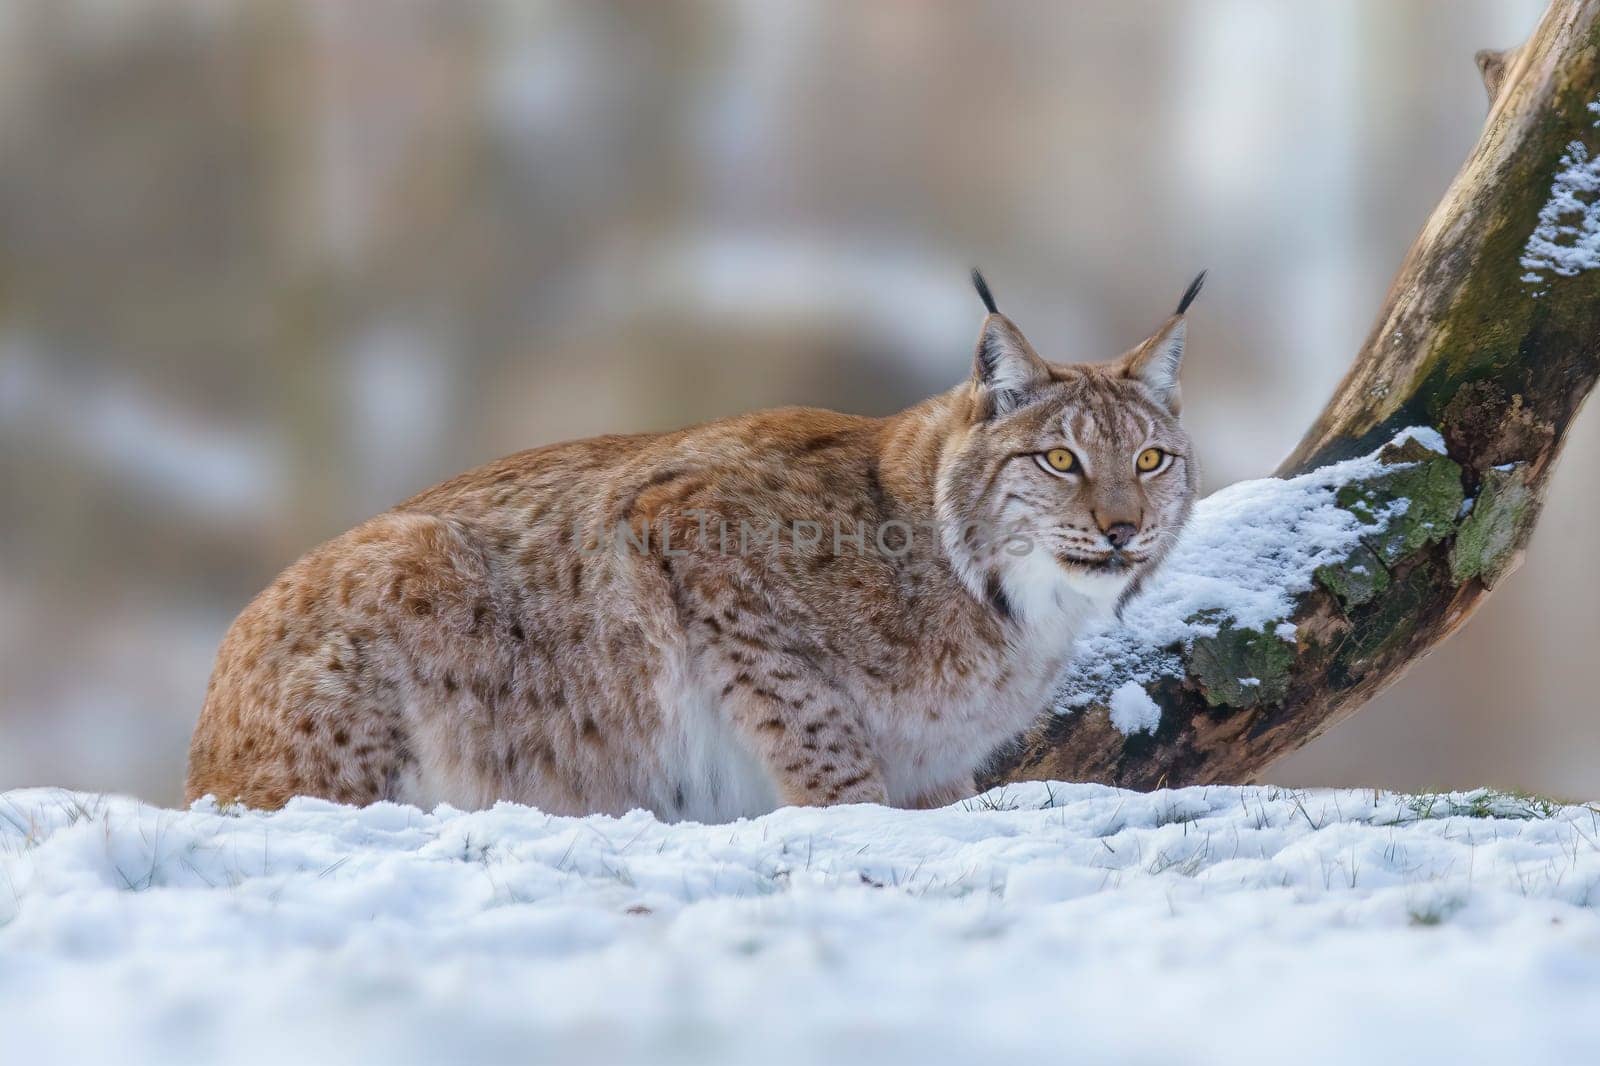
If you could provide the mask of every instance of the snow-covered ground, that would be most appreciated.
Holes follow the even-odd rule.
[[[1011,1058],[1133,1062],[1592,1061],[1600,982],[1600,810],[1483,794],[1415,798],[1367,791],[1307,792],[1217,787],[1138,794],[1098,786],[1028,784],[937,812],[794,808],[733,825],[663,824],[648,816],[563,818],[509,805],[476,814],[379,805],[361,811],[303,799],[277,814],[161,810],[129,800],[38,789],[0,794],[0,1062],[569,1062],[980,1062]]]

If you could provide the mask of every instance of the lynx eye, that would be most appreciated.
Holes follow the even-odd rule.
[[[1147,448],[1136,457],[1136,466],[1139,472],[1144,473],[1154,472],[1164,464],[1168,458],[1168,454],[1157,448]]]
[[[1054,448],[1035,456],[1041,467],[1054,474],[1076,473],[1079,468],[1079,463],[1073,452],[1064,448]]]

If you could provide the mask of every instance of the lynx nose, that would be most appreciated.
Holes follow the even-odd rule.
[[[1123,521],[1113,523],[1104,530],[1104,534],[1114,549],[1122,549],[1130,542],[1138,532],[1136,527],[1130,522]]]

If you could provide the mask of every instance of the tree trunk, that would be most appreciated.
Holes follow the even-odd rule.
[[[1444,436],[1448,459],[1411,444],[1391,456],[1414,463],[1402,485],[1387,477],[1347,497],[1355,514],[1359,497],[1410,498],[1412,521],[1425,510],[1440,522],[1387,535],[1377,563],[1364,548],[1341,565],[1319,571],[1316,586],[1296,597],[1294,642],[1263,656],[1272,634],[1237,630],[1175,648],[1183,673],[1145,686],[1163,713],[1155,734],[1126,736],[1111,724],[1105,701],[1065,713],[1049,712],[1014,748],[997,755],[984,783],[1059,777],[1144,788],[1247,779],[1352,713],[1468,619],[1481,601],[1519,562],[1568,427],[1600,374],[1600,159],[1600,47],[1600,0],[1554,0],[1531,39],[1519,49],[1478,55],[1491,109],[1480,141],[1409,251],[1369,338],[1325,410],[1276,474],[1285,477],[1375,450],[1408,425],[1434,426]]]

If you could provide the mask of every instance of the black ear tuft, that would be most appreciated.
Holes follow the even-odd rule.
[[[1206,274],[1206,270],[1202,270],[1191,283],[1183,295],[1174,314],[1180,315],[1184,314],[1201,290]]]
[[[974,268],[971,273],[971,278],[974,286],[988,313],[993,314],[998,313],[995,301],[986,281],[978,269]]]

